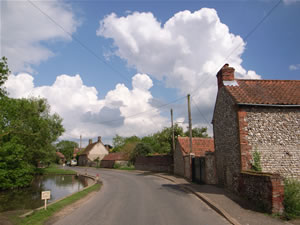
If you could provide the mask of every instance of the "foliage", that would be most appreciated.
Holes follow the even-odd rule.
[[[71,160],[73,158],[74,148],[78,148],[78,143],[72,141],[64,140],[63,140],[56,144],[56,146],[57,150],[62,153],[65,157],[67,161]]]
[[[6,142],[1,145],[0,152],[0,189],[8,189],[27,186],[31,181],[33,177],[33,166],[24,160],[25,156],[25,147],[19,143],[18,137],[13,137],[10,142]]]
[[[192,128],[192,137],[200,137],[204,138],[208,137],[207,130],[207,128],[205,127],[201,128]],[[189,132],[188,130],[184,133],[186,135],[184,136],[189,136]]]
[[[253,154],[253,159],[252,170],[260,172],[262,171],[261,164],[261,159],[260,154],[256,149],[255,152]]]
[[[172,142],[172,128],[166,127],[160,131],[150,135],[140,138],[136,136],[124,137],[117,135],[113,138],[113,152],[122,152],[126,153],[129,158],[133,161],[139,153],[134,150],[142,151],[142,149],[150,153],[169,154],[171,150]],[[208,137],[207,128],[193,128],[192,131],[193,137]],[[187,132],[183,133],[183,128],[176,124],[174,126],[174,130],[175,142],[178,136],[186,136]]]
[[[1,97],[0,102],[0,179],[5,179],[5,183],[0,181],[0,189],[3,189],[11,187],[22,187],[29,184],[32,176],[32,168],[37,167],[39,163],[48,164],[55,159],[55,149],[52,143],[61,135],[64,130],[61,124],[62,120],[57,114],[51,115],[49,106],[45,99],[13,99],[6,97]],[[13,168],[14,172],[7,173],[8,168]]]
[[[284,183],[284,202],[283,202],[285,210],[285,215],[287,219],[291,219],[293,218],[300,217],[300,181],[295,180],[291,179],[286,179]]]
[[[10,71],[7,64],[7,58],[3,57],[0,60],[0,97],[2,97],[6,95],[7,94],[4,88],[3,87],[4,84],[7,79],[8,79],[8,74],[9,76]]]
[[[68,205],[69,205],[88,195],[90,193],[95,191],[99,191],[102,185],[97,183],[87,188],[59,201],[47,207],[47,210],[40,210],[35,212],[31,215],[23,219],[20,224],[37,225],[41,225],[43,224],[55,213],[59,211]]]
[[[130,156],[130,161],[133,163],[135,163],[136,158],[139,156],[146,156],[153,152],[152,148],[148,145],[144,143],[138,143],[134,149]]]

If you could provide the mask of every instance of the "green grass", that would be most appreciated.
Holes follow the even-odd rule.
[[[84,197],[88,194],[94,191],[99,191],[102,185],[97,183],[86,189],[76,193],[66,198],[51,205],[47,207],[47,210],[43,210],[36,211],[31,215],[25,218],[18,223],[18,225],[41,225],[53,215],[57,212],[62,209],[66,206],[71,204]]]
[[[135,170],[135,168],[133,167],[121,167],[117,169],[121,170]]]
[[[300,182],[296,180],[291,179],[287,179],[286,181],[285,179],[284,190],[284,199],[285,217],[288,219],[300,218]]]
[[[68,175],[72,175],[76,174],[76,172],[72,170],[66,169],[61,169],[57,167],[59,166],[55,164],[51,164],[49,167],[45,168],[38,168],[36,171],[36,173],[41,174],[53,174]]]

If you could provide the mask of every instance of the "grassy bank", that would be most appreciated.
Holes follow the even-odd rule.
[[[49,167],[45,168],[38,168],[36,171],[37,174],[53,174],[68,175],[72,175],[76,174],[76,172],[72,170],[67,169],[63,169],[59,168],[59,166],[55,164],[51,164]]]
[[[20,219],[17,224],[20,225],[41,225],[57,212],[62,209],[66,206],[71,204],[84,197],[90,193],[94,191],[99,191],[101,187],[101,184],[95,184],[90,187],[86,189],[76,193],[66,198],[51,205],[47,207],[47,210],[42,210],[36,211],[32,214],[24,219]]]

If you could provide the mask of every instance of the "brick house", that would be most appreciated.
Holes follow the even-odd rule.
[[[125,153],[117,152],[115,153],[110,153],[104,157],[101,161],[100,167],[103,168],[114,168],[114,165],[117,164],[124,166],[126,166],[128,163],[128,158]]]
[[[58,158],[58,163],[60,164],[64,164],[66,160],[64,155],[60,152],[57,151],[56,154],[57,160]]]
[[[105,156],[109,154],[108,150],[105,147],[101,140],[101,139],[100,135],[97,142],[92,143],[92,139],[89,139],[89,143],[88,145],[83,152],[81,152],[78,158],[78,165],[81,166],[94,166],[98,164]]]
[[[184,177],[188,179],[192,179],[192,173],[191,160],[189,156],[190,148],[190,138],[188,137],[178,137],[176,144],[176,146],[173,157],[174,157],[174,174]],[[215,177],[214,156],[210,154],[208,154],[214,152],[214,142],[213,138],[201,138],[195,137],[193,138],[192,139],[192,156],[195,157],[206,157],[207,159],[207,165],[210,165],[210,168],[208,169],[206,174],[210,174],[214,177]],[[211,155],[212,157],[209,156]]]
[[[215,146],[216,163],[218,182],[228,188],[237,191],[241,186],[241,172],[251,170],[253,163],[253,155],[256,151],[261,155],[260,163],[262,168],[262,172],[279,174],[283,177],[290,177],[300,179],[300,80],[257,80],[235,79],[234,74],[234,69],[226,63],[217,75],[218,85],[218,91],[213,118],[213,127]]]

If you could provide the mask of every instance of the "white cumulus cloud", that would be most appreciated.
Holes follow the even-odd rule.
[[[30,2],[25,0],[20,0],[16,1],[1,1],[1,37],[1,56],[7,56],[11,71],[23,71],[32,72],[32,65],[36,65],[54,55],[54,53],[42,42],[47,41],[53,41],[62,40],[66,41],[71,40],[71,37],[65,32],[74,33],[79,23],[76,19],[69,4],[64,3],[60,0],[53,0],[49,1],[45,0],[39,1],[34,1]],[[49,17],[56,21],[65,31],[48,18]],[[43,14],[43,12],[47,14],[47,16]]]
[[[151,105],[152,95],[149,89],[152,87],[152,80],[145,74],[136,74],[132,79],[132,89],[127,88],[124,84],[117,84],[115,88],[107,93],[104,99],[98,99],[98,92],[95,87],[87,87],[83,82],[80,75],[70,76],[65,74],[58,76],[55,82],[50,86],[34,86],[34,78],[29,74],[24,73],[16,75],[11,74],[5,84],[10,96],[16,98],[41,97],[47,99],[51,107],[52,113],[57,112],[63,119],[63,123],[66,129],[65,138],[77,138],[81,135],[86,138],[91,137],[102,136],[111,137],[117,134],[125,136],[136,135],[144,135],[155,132],[163,128],[169,120],[161,116],[160,111]],[[145,110],[147,113],[131,116]]]
[[[203,8],[194,12],[186,10],[177,13],[163,24],[150,12],[134,12],[129,15],[119,17],[113,13],[107,16],[101,21],[96,35],[112,39],[115,50],[115,54],[126,61],[128,65],[136,68],[138,72],[145,73],[159,80],[165,81],[166,87],[178,88],[180,95],[191,93],[195,101],[206,114],[210,120],[217,90],[217,84],[215,76],[218,71],[226,62],[236,69],[236,77],[240,78],[257,79],[261,77],[252,70],[247,71],[242,65],[242,60],[241,56],[245,49],[246,44],[241,37],[230,32],[229,27],[225,24],[221,22],[215,9]]]

